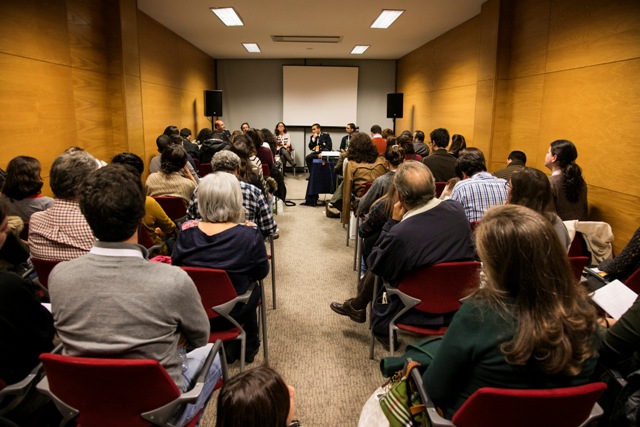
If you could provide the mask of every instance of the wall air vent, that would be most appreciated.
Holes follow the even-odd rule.
[[[338,43],[342,41],[343,36],[291,36],[275,35],[270,36],[274,42],[285,42],[308,43]]]

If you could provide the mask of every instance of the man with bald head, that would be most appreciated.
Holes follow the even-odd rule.
[[[366,320],[366,305],[372,300],[374,275],[380,276],[396,287],[407,273],[418,268],[446,262],[467,261],[473,260],[475,253],[468,222],[461,204],[452,200],[443,201],[435,197],[435,187],[433,175],[426,166],[418,162],[405,162],[399,166],[393,180],[400,200],[394,205],[392,216],[384,226],[381,234],[367,261],[369,268],[359,283],[357,296],[340,304],[335,302],[331,304],[331,309],[339,314],[348,316],[355,321],[363,324]],[[401,302],[391,299],[389,308],[383,317],[374,317],[374,332],[381,343],[388,347],[388,324],[402,306]],[[431,316],[411,311],[402,317],[402,322],[423,326],[429,325],[434,327],[448,324],[450,316]]]

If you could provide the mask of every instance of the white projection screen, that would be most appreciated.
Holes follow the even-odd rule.
[[[288,126],[309,126],[316,122],[325,127],[341,127],[350,122],[357,123],[358,73],[359,67],[303,66],[283,66],[283,121]]]

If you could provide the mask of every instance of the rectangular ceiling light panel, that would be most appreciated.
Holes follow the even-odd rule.
[[[270,36],[274,42],[292,42],[315,43],[338,43],[342,40],[342,36],[295,36],[275,35]]]
[[[380,28],[385,29],[389,27],[405,10],[383,10],[379,16],[374,22],[371,26],[371,28]]]
[[[371,46],[365,45],[356,45],[351,52],[351,54],[362,54]]]
[[[221,21],[227,26],[242,26],[244,25],[242,21],[234,9],[230,7],[225,8],[211,8],[212,12],[216,14]]]
[[[251,53],[260,53],[261,51],[259,47],[256,43],[242,43],[246,50]]]

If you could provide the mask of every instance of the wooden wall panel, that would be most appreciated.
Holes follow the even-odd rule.
[[[589,66],[640,57],[640,2],[636,0],[574,0],[570,1],[553,0],[552,7],[546,72]]]
[[[475,146],[483,150],[490,148],[480,140],[477,145],[473,138],[474,121],[476,98],[476,84],[433,92],[431,94],[431,127],[425,134],[438,127],[442,127],[447,128],[451,135],[456,134],[461,134],[465,136],[468,146]]]
[[[90,1],[84,0],[67,0],[69,42],[72,67],[105,73],[108,65],[107,36],[107,27],[110,21],[106,18],[106,3],[99,0]]]
[[[181,74],[183,68],[194,69],[193,64],[186,67],[179,60],[179,40],[176,35],[172,33],[160,24],[145,14],[138,11],[138,17],[137,17],[139,36],[140,68],[141,76],[144,82],[173,87],[181,87]]]
[[[70,55],[68,43],[67,26],[66,0],[3,0],[0,4],[0,15],[3,21],[0,27],[0,52],[8,54],[60,64],[70,64]]]
[[[514,78],[545,73],[551,1],[547,0],[518,0],[511,2],[510,16],[506,17],[510,30],[509,38],[502,42],[509,43],[509,56],[502,59],[508,63],[509,77]]]
[[[623,193],[619,193],[596,185],[588,185],[589,213],[590,219],[596,221],[603,221],[612,225],[615,239],[613,244],[614,248],[614,253],[618,254],[626,245],[635,231],[640,225],[640,199]]]
[[[477,92],[475,102],[474,122],[473,133],[465,135],[468,145],[471,140],[476,147],[483,146],[491,149],[492,131],[494,123],[495,109],[495,95],[496,89],[495,87],[496,81],[493,79],[489,80],[485,80],[477,82]],[[491,167],[490,163],[493,156],[489,150],[484,153],[488,163],[487,167]]]
[[[489,0],[481,6],[479,37],[480,43],[479,48],[477,81],[484,81],[496,78],[496,72],[498,48],[498,40],[500,25],[500,14],[501,4],[500,0]]]
[[[29,155],[39,159],[43,167],[43,177],[48,176],[48,172],[53,159],[68,146],[77,144],[75,127],[76,123],[73,93],[69,89],[72,85],[72,75],[69,67],[47,62],[37,61],[0,53],[0,67],[3,71],[0,80],[0,133],[12,136],[3,140],[0,155],[0,167],[5,168],[11,158],[20,155]]]
[[[543,145],[557,139],[570,139],[577,145],[579,155],[578,162],[583,168],[585,177],[588,183],[604,187],[614,191],[640,197],[640,186],[637,180],[637,166],[640,155],[640,124],[636,110],[632,106],[640,105],[640,84],[628,76],[640,76],[640,58],[632,61],[619,62],[567,71],[547,74],[545,78],[544,98],[540,131],[540,139]]]
[[[432,114],[430,98],[432,93],[417,93],[405,92],[404,99],[403,112],[404,118],[396,120],[396,132],[398,134],[404,130],[421,130],[428,135],[433,128],[432,121]]]

